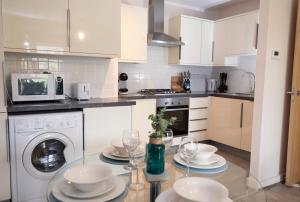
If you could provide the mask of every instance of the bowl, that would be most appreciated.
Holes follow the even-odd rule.
[[[218,149],[215,147],[211,145],[205,144],[198,143],[200,144],[198,144],[198,149],[196,157],[195,155],[195,160],[204,160],[208,159],[216,152],[217,152]]]
[[[124,155],[128,154],[127,150],[126,149],[123,144],[122,140],[120,139],[114,139],[116,140],[112,140],[111,143],[111,144],[118,153]]]
[[[69,169],[65,171],[64,176],[65,180],[66,180],[72,184],[75,188],[82,192],[91,192],[96,190],[101,191],[103,191],[107,189],[111,184],[112,176],[112,169],[104,165],[98,164],[87,164],[85,165],[81,165],[69,168]]]
[[[174,183],[173,188],[178,195],[184,199],[196,202],[224,202],[227,200],[228,196],[229,195],[228,190],[225,186],[214,180],[208,178],[196,177],[186,177],[178,180]]]

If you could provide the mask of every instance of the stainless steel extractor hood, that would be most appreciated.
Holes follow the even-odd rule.
[[[177,39],[164,33],[164,0],[149,0],[149,11],[148,16],[149,14],[148,21],[148,44],[152,46],[171,47],[184,45],[184,43]]]

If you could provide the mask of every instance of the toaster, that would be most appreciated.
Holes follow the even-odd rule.
[[[73,85],[73,92],[74,98],[76,98],[78,100],[89,100],[91,98],[90,93],[90,84],[88,83],[77,83]]]

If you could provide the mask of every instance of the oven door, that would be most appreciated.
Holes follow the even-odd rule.
[[[48,100],[52,100],[54,97],[54,78],[52,74],[12,74],[11,83],[12,81],[12,95],[13,101],[31,101]]]
[[[176,117],[176,121],[175,121],[174,125],[168,127],[173,131],[174,137],[177,137],[184,136],[188,135],[188,131],[189,113],[189,107],[187,106],[177,106],[175,107],[166,107],[166,111],[164,115],[164,117],[168,119],[172,117]],[[158,107],[157,110],[158,111],[163,107]]]

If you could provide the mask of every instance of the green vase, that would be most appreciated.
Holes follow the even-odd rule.
[[[147,145],[147,151],[146,155],[147,163],[147,172],[151,174],[161,174],[164,172],[165,160],[165,146],[162,142],[160,138],[160,140],[154,140],[154,141],[150,139],[150,143],[148,144]]]

